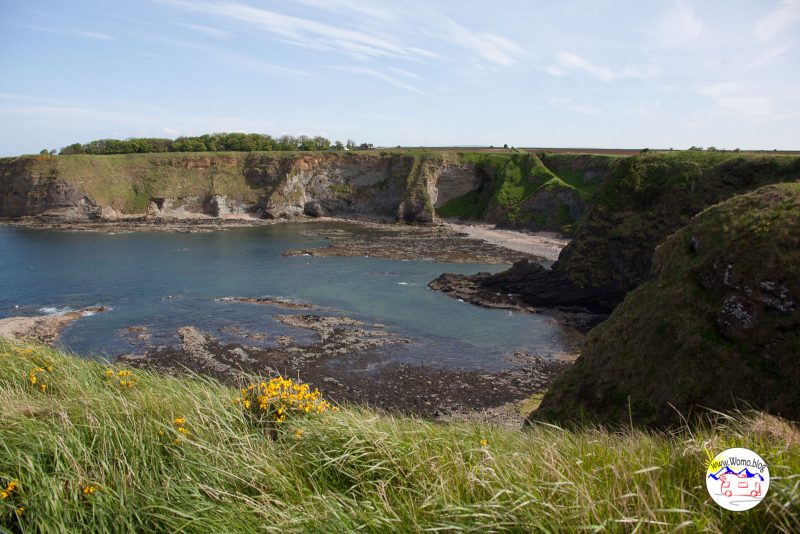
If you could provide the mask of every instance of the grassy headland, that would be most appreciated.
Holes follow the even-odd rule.
[[[273,434],[233,400],[239,392],[201,377],[175,378],[139,371],[118,380],[119,369],[36,345],[24,347],[0,341],[0,485],[16,484],[0,502],[0,525],[11,531],[39,532],[84,531],[253,532],[258,530],[343,532],[359,529],[372,532],[432,530],[511,531],[644,530],[771,531],[796,532],[800,527],[800,432],[777,419],[759,415],[730,419],[724,424],[670,435],[629,428],[613,431],[592,426],[572,431],[541,425],[522,431],[469,423],[443,425],[405,417],[377,414],[364,408],[344,407],[341,411],[289,416]],[[715,505],[707,494],[703,477],[708,456],[734,446],[753,448],[767,461],[773,478],[766,499],[752,511],[731,514]]]

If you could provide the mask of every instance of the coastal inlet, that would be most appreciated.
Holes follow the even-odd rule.
[[[553,316],[473,306],[429,289],[427,284],[443,272],[499,271],[521,256],[510,250],[505,258],[499,248],[452,234],[457,263],[428,260],[393,260],[354,254],[348,257],[283,253],[326,247],[330,235],[357,234],[359,244],[371,240],[391,248],[390,235],[375,226],[340,223],[286,223],[208,233],[126,232],[69,232],[0,227],[0,318],[67,313],[93,307],[100,311],[87,317],[74,313],[74,321],[59,326],[58,344],[81,354],[124,358],[129,364],[175,372],[187,368],[232,380],[240,372],[276,372],[299,376],[339,398],[426,414],[468,408],[489,408],[529,396],[542,389],[578,350],[582,335]],[[406,383],[443,384],[429,400],[412,393]],[[445,240],[438,234],[431,242],[441,260]],[[505,383],[495,397],[485,395],[485,390]],[[403,236],[397,239],[422,243],[427,238]],[[498,263],[466,263],[473,256]]]

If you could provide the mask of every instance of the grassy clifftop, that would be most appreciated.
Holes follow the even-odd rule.
[[[558,379],[534,416],[563,421],[584,415],[592,419],[620,422],[633,421],[650,424],[676,424],[700,405],[724,411],[748,405],[796,420],[800,418],[800,278],[800,183],[770,185],[708,208],[655,250],[655,277],[631,292],[606,321],[591,331],[581,356],[570,371]]]
[[[542,425],[523,432],[470,423],[441,425],[403,417],[381,416],[364,409],[348,408],[320,415],[290,416],[272,433],[233,401],[239,392],[205,379],[166,377],[140,371],[118,378],[119,370],[37,346],[23,347],[0,342],[0,485],[17,484],[0,503],[0,525],[11,531],[201,531],[252,532],[257,530],[342,532],[360,529],[371,532],[437,530],[572,530],[587,529],[664,531],[676,527],[722,532],[747,530],[792,532],[800,528],[800,501],[790,474],[800,472],[800,440],[797,430],[771,417],[755,416],[686,434],[668,435],[632,430],[614,432],[593,428],[572,432]],[[714,454],[734,445],[757,449],[775,475],[765,500],[751,512],[733,515],[712,504],[703,483],[707,450]]]

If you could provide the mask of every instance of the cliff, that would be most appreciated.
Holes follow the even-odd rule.
[[[624,298],[625,294],[648,279],[651,271],[653,250],[670,235],[689,222],[693,216],[708,206],[767,184],[800,181],[800,158],[787,156],[742,155],[734,153],[675,152],[618,158],[607,166],[608,176],[600,185],[571,243],[563,249],[557,261],[550,270],[524,260],[501,273],[470,278],[454,276],[445,281],[450,286],[462,282],[476,285],[478,294],[512,293],[531,306],[582,308],[608,313]]]
[[[702,407],[727,412],[754,408],[795,420],[800,419],[800,275],[800,183],[770,185],[710,207],[655,249],[653,278],[631,292],[607,320],[590,332],[583,351],[573,367],[556,380],[532,418],[568,423],[585,417],[591,420],[624,424],[679,425]]]
[[[304,214],[314,216],[368,217],[413,222],[432,222],[438,215],[476,219],[507,226],[570,232],[585,213],[591,195],[607,176],[609,167],[617,158],[575,155],[545,156],[517,153],[480,154],[406,150],[402,151],[338,152],[287,152],[171,153],[158,154],[38,156],[0,159],[0,218],[34,217],[64,221],[109,220],[129,216],[167,219],[252,217],[261,218],[292,217]]]
[[[435,207],[478,186],[475,165],[458,161],[458,156],[428,152],[290,153],[138,154],[99,156],[78,155],[53,157],[43,156],[0,159],[0,217],[15,218],[31,216],[71,221],[140,216],[155,218],[255,217],[260,218],[291,217],[305,213],[309,215],[364,216],[413,222],[432,222],[435,217]]]

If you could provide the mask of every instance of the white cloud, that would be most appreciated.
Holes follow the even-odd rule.
[[[405,47],[380,36],[314,21],[310,19],[286,15],[272,11],[234,2],[187,2],[180,0],[162,0],[162,2],[177,7],[201,12],[217,17],[224,17],[271,33],[292,42],[306,44],[312,47],[335,50],[359,57],[385,57],[430,58],[437,56],[433,53],[421,48]]]
[[[725,95],[733,93],[740,89],[740,84],[733,82],[722,82],[714,84],[702,86],[698,89],[698,93],[713,98],[719,98]]]
[[[396,87],[415,93],[422,94],[423,92],[417,88],[407,83],[389,75],[383,72],[363,67],[347,66],[337,66],[329,68],[337,71],[365,75],[381,80]]]
[[[557,55],[559,64],[556,70],[566,71],[577,70],[585,72],[594,77],[604,81],[612,81],[617,76],[608,68],[596,65],[583,57],[569,52],[562,52]]]
[[[659,44],[668,47],[674,47],[689,46],[703,35],[704,28],[702,23],[693,10],[684,0],[676,0],[670,7],[658,15],[653,32]]]
[[[722,82],[700,87],[697,92],[711,99],[716,107],[727,112],[734,112],[737,117],[754,120],[774,118],[775,105],[772,97],[766,96],[755,96],[744,94],[742,84],[734,82]]]
[[[103,33],[88,31],[70,30],[70,33],[76,35],[93,39],[100,40],[114,40],[111,36]]]
[[[184,27],[198,32],[217,37],[228,37],[232,35],[230,32],[216,28],[211,27],[203,25],[187,23],[175,23],[176,25]]]
[[[800,0],[782,0],[778,8],[765,15],[758,20],[755,26],[755,34],[762,40],[768,40],[781,34],[792,26],[800,21]]]
[[[569,52],[561,52],[557,54],[557,64],[545,67],[545,72],[553,76],[562,77],[570,73],[576,71],[585,73],[602,81],[609,82],[619,78],[648,78],[656,75],[656,70],[652,67],[637,67],[627,66],[617,71],[607,67],[599,65],[577,54]]]
[[[72,29],[68,30],[64,30],[41,26],[15,22],[14,25],[34,30],[48,33],[67,34],[94,39],[99,40],[113,40],[113,37],[104,33],[90,31],[76,30]]]
[[[758,67],[785,53],[791,49],[793,45],[793,41],[791,40],[780,46],[771,49],[745,67],[745,70],[750,70]]]
[[[583,114],[595,116],[602,112],[598,109],[589,105],[576,102],[570,98],[558,97],[551,97],[547,100],[549,105],[555,107],[566,108]]]
[[[717,100],[716,104],[720,107],[727,110],[732,111],[739,115],[754,119],[763,119],[773,117],[774,109],[774,105],[771,98],[762,96],[727,96]]]
[[[451,43],[465,48],[483,59],[500,66],[510,66],[516,63],[514,56],[522,50],[514,43],[503,37],[491,33],[475,32],[469,30],[449,17],[440,14],[438,26],[438,36]]]

